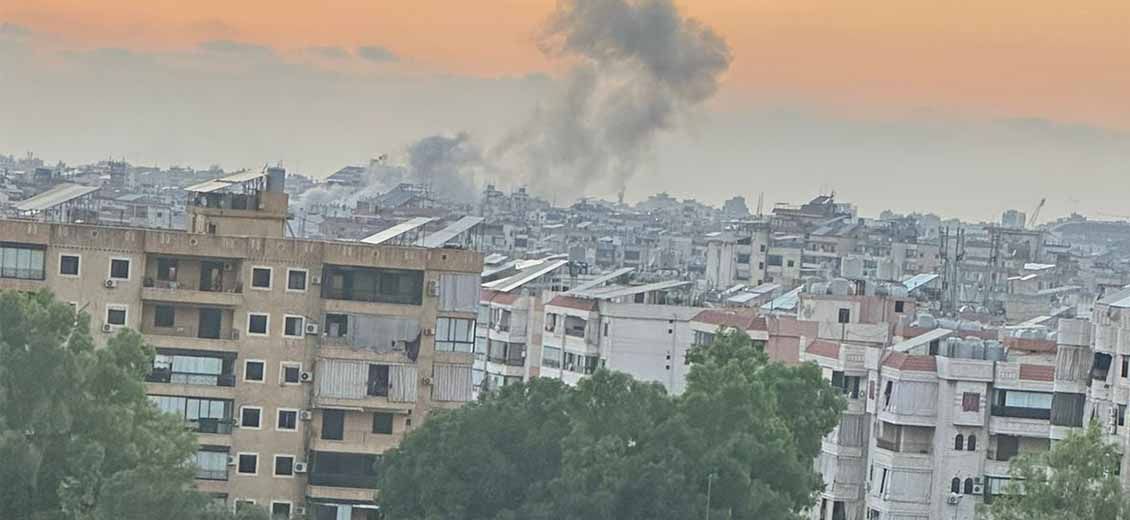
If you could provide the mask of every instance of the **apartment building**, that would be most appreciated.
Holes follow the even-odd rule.
[[[320,520],[376,518],[374,462],[434,410],[455,407],[472,398],[472,353],[460,346],[458,331],[474,331],[482,256],[462,249],[378,246],[357,242],[325,242],[284,238],[286,195],[281,190],[281,171],[231,177],[190,188],[189,232],[0,219],[0,288],[31,291],[45,288],[92,316],[99,345],[124,326],[141,332],[158,351],[146,390],[159,408],[182,417],[199,436],[197,487],[234,507],[250,502],[266,508],[278,519],[307,514]]]

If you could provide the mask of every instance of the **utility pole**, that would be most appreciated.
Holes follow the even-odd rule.
[[[708,476],[707,502],[706,512],[705,519],[710,520],[711,508],[712,481],[716,478],[716,474],[712,472]]]

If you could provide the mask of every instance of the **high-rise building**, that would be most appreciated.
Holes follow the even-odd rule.
[[[284,173],[271,168],[259,174],[244,173],[190,188],[189,232],[0,219],[0,288],[29,291],[47,289],[92,317],[99,345],[123,328],[137,329],[158,352],[147,381],[147,392],[158,407],[181,417],[199,436],[197,487],[232,506],[251,502],[268,509],[276,519],[306,512],[317,518],[377,518],[374,481],[379,457],[436,410],[456,407],[472,398],[472,353],[456,344],[453,331],[474,331],[482,261],[480,253],[461,249],[390,246],[284,238],[286,195],[281,189]]]

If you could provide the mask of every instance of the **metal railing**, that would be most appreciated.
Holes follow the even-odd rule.
[[[197,468],[196,475],[196,479],[203,480],[224,481],[228,480],[228,469],[211,469]]]
[[[155,369],[145,376],[145,381],[152,383],[181,384],[185,385],[204,386],[234,387],[236,379],[235,374],[218,374],[175,372],[163,369]]]
[[[311,472],[308,477],[308,484],[313,485],[335,487],[361,488],[368,489],[376,489],[377,485],[377,476],[345,473]]]

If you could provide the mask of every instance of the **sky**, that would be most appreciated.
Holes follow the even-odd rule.
[[[1130,215],[1124,195],[1130,169],[1130,2],[1109,0],[1071,2],[874,0],[864,3],[829,0],[676,0],[681,12],[715,31],[728,45],[733,58],[717,92],[688,117],[658,133],[626,186],[627,198],[634,201],[660,190],[713,203],[741,194],[752,206],[762,192],[767,205],[779,201],[798,202],[829,189],[873,215],[886,208],[994,219],[1007,207],[1028,211],[1047,196],[1046,217],[1079,210],[1092,216]],[[467,132],[486,149],[518,126],[562,85],[577,60],[545,52],[539,42],[556,0],[413,1],[335,0],[311,2],[128,0],[0,0],[0,153],[34,153],[74,163],[122,156],[136,164],[247,167],[279,162],[296,172],[319,176],[384,153],[395,157],[425,135]],[[606,187],[592,187],[592,195],[612,195]]]

